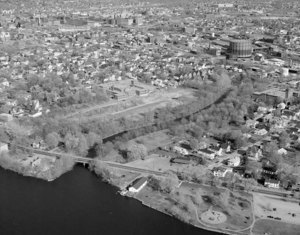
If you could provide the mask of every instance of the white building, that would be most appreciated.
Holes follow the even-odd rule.
[[[207,149],[200,149],[199,151],[198,149],[198,154],[200,154],[207,158],[211,159],[211,160],[215,158],[215,153]]]
[[[184,155],[188,155],[189,154],[187,150],[187,149],[177,146],[174,146],[173,149],[173,151]]]
[[[143,177],[137,180],[137,181],[133,183],[133,185],[129,187],[129,191],[135,193],[139,192],[139,190],[140,192],[142,188],[146,186],[147,182],[147,178],[145,177]]]
[[[0,142],[0,153],[7,152],[8,152],[8,144]]]
[[[241,160],[239,156],[236,156],[232,158],[228,161],[228,165],[231,166],[236,167],[240,165]]]
[[[278,189],[279,187],[279,181],[274,180],[270,179],[271,180],[266,180],[264,184],[264,186],[268,187],[269,188],[274,188]]]
[[[219,177],[225,177],[227,172],[233,172],[232,168],[219,167],[215,167],[213,170],[213,172],[214,176]]]

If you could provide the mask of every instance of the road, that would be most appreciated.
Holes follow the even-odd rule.
[[[93,110],[107,107],[111,106],[116,105],[122,102],[123,101],[114,101],[112,102],[108,102],[104,104],[95,105],[91,107],[85,108],[75,112],[65,115],[64,118],[72,118],[78,115],[82,114],[86,114],[88,112],[93,111]]]
[[[51,152],[43,150],[35,149],[27,147],[21,146],[16,146],[19,148],[24,150],[28,150],[40,155],[43,155],[49,157],[57,158],[66,157],[70,157],[74,159],[76,163],[81,163],[88,164],[92,162],[93,160],[92,158],[88,158],[70,154],[60,153]],[[127,166],[119,163],[107,161],[100,161],[111,167],[129,171],[142,173],[155,175],[159,176],[163,176],[166,174],[163,172],[151,170],[150,170],[142,168]]]

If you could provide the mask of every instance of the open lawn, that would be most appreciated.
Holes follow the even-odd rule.
[[[156,154],[155,154],[148,156],[150,157],[144,160],[137,160],[126,164],[126,165],[134,167],[152,170],[157,171],[165,172],[170,170],[176,172],[185,172],[189,173],[198,171],[202,172],[201,171],[205,172],[205,171],[204,167],[200,165],[194,166],[191,165],[177,164],[170,163],[170,158],[166,157],[160,157]]]
[[[300,206],[298,202],[290,201],[287,199],[282,198],[273,196],[269,196],[257,193],[253,193],[254,205],[254,212],[255,216],[261,219],[266,219],[269,217],[267,216],[277,217],[281,219],[281,221],[293,224],[299,225],[299,230],[300,228]],[[300,229],[299,231],[298,235],[299,233],[300,235]],[[291,215],[294,214],[294,216]]]
[[[300,233],[300,226],[298,225],[290,224],[278,221],[263,219],[256,221],[252,230],[252,234],[257,235],[266,235],[264,234],[281,235],[285,234],[288,235],[299,235]]]
[[[168,135],[166,130],[163,131],[159,131],[151,133],[147,135],[142,136],[135,139],[131,140],[132,141],[143,144],[146,146],[148,151],[151,151],[161,146],[162,147],[168,145],[172,142],[171,140],[171,136]]]
[[[140,173],[135,173],[126,171],[119,169],[113,168],[115,169],[110,169],[111,174],[112,172],[112,177],[110,178],[110,182],[114,185],[120,188],[120,189],[124,189],[137,178],[140,176]]]
[[[131,116],[135,116],[155,109],[161,107],[168,105],[175,106],[183,103],[184,102],[190,102],[195,100],[192,89],[180,89],[156,90],[155,87],[144,84],[141,86],[145,86],[154,91],[146,96],[135,96],[127,100],[120,101],[112,100],[106,102],[102,104],[96,104],[77,110],[64,116],[63,118],[74,118],[74,120],[87,121],[91,121],[95,119],[107,119]],[[119,81],[118,83],[122,87],[122,83],[127,81]]]
[[[202,223],[208,226],[212,226],[211,224],[201,220],[201,215],[209,210],[212,210],[226,216],[226,222],[212,225],[216,228],[223,229],[229,229],[234,231],[243,229],[247,228],[252,225],[253,219],[252,207],[251,204],[252,198],[251,194],[236,192],[231,192],[226,189],[208,186],[204,185],[187,183],[183,183],[179,189],[187,194],[190,192],[190,194],[196,196],[196,206],[199,219]]]

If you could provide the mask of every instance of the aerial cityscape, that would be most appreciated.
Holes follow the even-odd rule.
[[[0,234],[132,234],[175,234],[300,235],[300,0],[194,0],[190,1],[124,0],[23,0],[13,1],[0,1]],[[83,226],[77,229],[77,224],[87,218],[87,212],[102,217],[110,216],[110,221],[97,226]],[[58,211],[47,216],[40,222],[39,217],[55,207]],[[95,198],[102,192],[101,199],[106,206],[97,206]],[[163,226],[163,222],[154,222],[156,217],[165,222],[166,230],[152,230]],[[123,225],[118,228],[120,209],[123,213]],[[76,219],[68,224],[69,216]],[[127,221],[130,217],[141,222]],[[66,220],[65,225],[56,222]],[[46,191],[50,197],[45,199]]]

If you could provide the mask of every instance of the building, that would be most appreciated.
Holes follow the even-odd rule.
[[[265,179],[264,186],[270,188],[274,188],[279,189],[279,181],[272,179],[267,179],[266,181]]]
[[[179,164],[190,164],[191,162],[192,161],[188,158],[178,157],[177,158],[173,158],[169,161],[172,163]]]
[[[147,182],[147,178],[145,177],[141,177],[143,178],[140,178],[133,183],[132,186],[129,187],[129,191],[135,193],[139,192],[139,190],[140,192],[142,188],[146,186]]]
[[[216,156],[222,156],[223,148],[219,146],[210,146],[209,149],[210,151],[214,152]]]
[[[229,46],[228,50],[229,54],[229,56],[233,57],[242,58],[246,58],[251,57],[253,49],[252,50],[252,45],[250,40],[240,39],[236,40],[231,40]]]
[[[221,4],[217,4],[213,5],[214,7],[221,8],[233,8],[234,6],[234,4],[230,3],[219,3]]]
[[[212,159],[216,158],[215,157],[215,153],[207,149],[199,149],[198,152],[200,154],[207,158]]]
[[[0,153],[8,152],[8,144],[0,142]]]
[[[240,165],[241,161],[240,157],[238,156],[236,156],[234,157],[230,159],[229,158],[228,165],[231,166],[236,167]]]
[[[298,94],[294,94],[288,89],[273,88],[260,92],[254,92],[252,96],[253,98],[254,99],[259,102],[263,102],[270,105],[275,105],[285,100],[286,101],[290,100],[292,97],[292,96],[296,97],[297,95]]]
[[[181,154],[185,155],[189,154],[188,150],[179,146],[174,146],[173,149],[173,151]]]
[[[233,172],[233,169],[231,168],[219,167],[215,167],[214,169],[213,167],[213,172],[214,176],[219,177],[225,177],[227,172]]]

